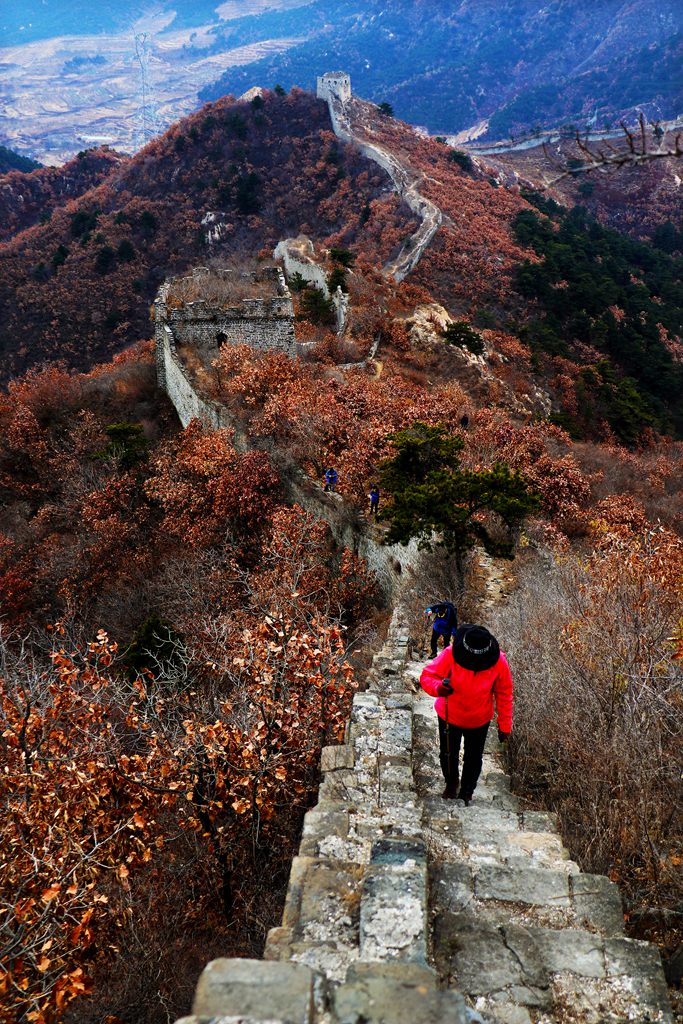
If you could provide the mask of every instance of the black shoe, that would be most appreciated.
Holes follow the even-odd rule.
[[[457,799],[457,784],[453,785],[451,784],[447,784],[442,794],[442,799]]]
[[[466,807],[469,806],[472,800],[472,794],[467,795],[460,791],[459,797],[464,803]]]

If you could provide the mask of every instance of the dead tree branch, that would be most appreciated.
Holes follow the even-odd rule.
[[[556,159],[548,152],[547,145],[543,147],[547,158],[561,173],[546,184],[547,189],[567,177],[599,170],[603,173],[612,169],[625,166],[637,167],[661,158],[683,158],[683,133],[676,134],[673,148],[664,148],[664,132],[659,121],[650,123],[650,132],[642,112],[639,116],[639,130],[629,129],[622,120],[621,126],[624,133],[626,148],[614,146],[606,140],[596,145],[590,143],[587,132],[583,137],[577,130],[576,143],[582,159],[573,161],[571,166],[557,163]]]

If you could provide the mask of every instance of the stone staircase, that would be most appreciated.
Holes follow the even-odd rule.
[[[194,1014],[183,1024],[467,1024],[599,1024],[626,1021],[671,1023],[672,1017],[658,951],[653,945],[625,938],[619,891],[606,877],[582,874],[563,847],[552,815],[520,809],[497,759],[493,729],[485,755],[482,776],[471,805],[442,800],[434,701],[421,692],[417,681],[423,664],[408,657],[408,640],[395,613],[389,639],[373,662],[366,691],[356,695],[344,746],[324,748],[318,805],[306,814],[299,854],[293,861],[282,925],[269,933],[263,961],[217,960],[204,969],[195,997]]]

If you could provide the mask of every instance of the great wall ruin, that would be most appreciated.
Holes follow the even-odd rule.
[[[343,745],[323,748],[318,802],[305,816],[299,854],[293,861],[282,923],[269,932],[263,960],[225,959],[210,962],[200,977],[191,1014],[178,1024],[618,1024],[625,1021],[674,1024],[657,947],[626,937],[619,889],[605,877],[583,874],[562,845],[553,815],[532,810],[511,792],[494,737],[489,738],[482,777],[471,805],[442,799],[435,714],[417,682],[421,667],[400,612],[401,586],[417,549],[389,548],[341,516],[338,498],[327,495],[302,476],[288,482],[290,497],[328,521],[336,539],[365,557],[395,608],[387,638],[355,697]],[[173,307],[165,285],[156,303],[158,383],[167,391],[184,425],[195,415],[210,426],[236,430],[227,409],[198,391],[176,350],[185,341],[211,347],[237,341],[296,354],[291,299],[280,271],[271,273],[272,296],[219,309],[198,302]],[[391,154],[363,142],[364,151],[383,165],[422,220],[422,227],[390,271],[400,279],[414,266],[440,223],[440,212],[424,201]],[[351,100],[349,77],[334,73],[319,80],[318,93],[328,101],[338,137],[354,138],[345,111]],[[289,240],[276,251],[289,273],[299,272],[318,287],[321,274],[304,240]],[[244,449],[250,440],[236,431],[235,443]]]
[[[282,925],[270,931],[263,960],[220,959],[208,965],[199,980],[192,1015],[178,1024],[618,1024],[625,1021],[673,1024],[658,948],[626,937],[618,888],[605,877],[583,874],[564,850],[553,815],[527,810],[511,792],[492,737],[488,741],[482,776],[471,805],[442,799],[435,717],[431,699],[415,689],[422,663],[409,652],[409,636],[395,612],[386,643],[375,658],[363,692],[356,694],[344,745],[324,748],[318,804],[306,814],[299,854],[293,862]]]
[[[369,159],[376,163],[389,174],[396,190],[406,204],[419,219],[420,224],[411,239],[407,239],[399,255],[383,268],[386,272],[400,282],[416,265],[442,223],[442,213],[438,207],[419,192],[420,176],[400,161],[394,154],[367,136],[367,130],[361,127],[362,116],[371,105],[365,104],[353,97],[349,76],[343,72],[329,72],[317,79],[317,96],[328,103],[332,125],[336,135],[343,141],[355,145]]]

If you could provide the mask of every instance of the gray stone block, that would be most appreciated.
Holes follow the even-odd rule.
[[[350,966],[345,980],[352,985],[369,978],[378,979],[382,978],[390,982],[398,982],[407,986],[422,985],[428,988],[436,988],[438,979],[435,970],[431,966],[414,963],[385,963],[356,961]]]
[[[605,939],[605,952],[607,975],[609,979],[628,977],[629,987],[642,1006],[661,1015],[658,1019],[664,1022],[672,1020],[671,1008],[659,950],[654,944],[625,938]]]
[[[298,964],[239,959],[218,959],[209,963],[200,976],[193,1005],[193,1013],[200,1018],[236,1017],[251,1018],[256,1022],[277,1021],[286,1024],[314,1024],[315,1004],[314,994],[315,974],[308,967]]]
[[[557,815],[550,813],[534,811],[523,811],[523,826],[526,831],[533,832],[558,832],[558,826]]]
[[[424,841],[395,840],[383,838],[372,844],[371,864],[402,865],[410,862],[418,864],[426,864],[426,847]]]
[[[291,946],[293,939],[293,929],[288,927],[273,927],[268,932],[263,957],[264,960],[276,961],[289,960],[291,952]]]
[[[490,1008],[486,1006],[486,1017],[497,1024],[532,1024],[531,1018],[528,1010],[524,1006],[504,1005],[496,1006],[495,1004]]]
[[[346,745],[324,746],[321,753],[321,770],[323,773],[335,771],[339,769],[352,769],[354,766],[354,753],[352,748]]]
[[[398,755],[410,753],[412,746],[412,715],[410,711],[398,709],[386,712],[380,723],[379,752],[385,755]]]
[[[570,876],[570,885],[572,889],[574,909],[580,921],[584,920],[603,934],[612,937],[623,935],[624,923],[621,897],[617,886],[605,876],[577,874]]]
[[[317,862],[311,857],[298,856],[292,859],[288,888],[283,911],[282,924],[284,928],[295,928],[299,922],[301,902],[306,875],[310,866]]]
[[[482,865],[477,871],[475,881],[475,895],[480,900],[497,900],[557,907],[570,907],[568,877],[563,873],[531,868],[512,868],[508,866]]]
[[[412,695],[405,693],[407,694],[385,697],[383,700],[383,704],[387,710],[405,710],[412,711],[413,701]]]
[[[547,929],[529,928],[528,932],[533,936],[546,970],[552,974],[563,972],[568,972],[590,978],[605,978],[605,960],[603,940],[596,935],[575,929],[568,929],[557,931]]]
[[[436,990],[430,973],[423,967],[416,973],[415,964],[357,964],[350,968],[346,984],[338,988],[334,995],[334,1010],[338,1024],[467,1024],[468,1019],[464,999],[458,993]]]
[[[298,921],[294,928],[295,938],[305,937],[318,942],[341,939],[357,943],[357,919],[363,870],[361,865],[349,865],[343,867],[337,863],[313,862],[308,867],[303,881]]]
[[[398,791],[410,791],[415,799],[413,772],[410,766],[405,765],[380,764],[380,785],[382,793]]]
[[[468,864],[464,863],[440,864],[433,869],[431,880],[431,905],[440,911],[444,910],[455,914],[464,912],[471,903],[474,897],[474,883],[472,870]]]
[[[381,863],[372,865],[366,875],[363,885],[360,913],[360,959],[366,961],[402,961],[426,963],[427,945],[427,889],[425,864],[409,858],[401,863]]]
[[[515,929],[511,941],[507,932],[485,921],[472,919],[468,914],[443,913],[436,917],[434,952],[443,973],[450,978],[452,985],[472,998],[483,996],[494,998],[498,993],[505,993],[513,987],[529,989],[525,999],[527,1005],[548,1006],[547,977],[533,938],[519,929]]]

